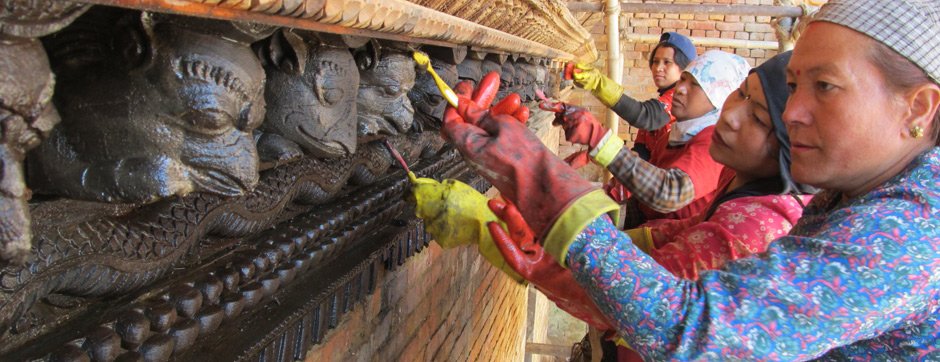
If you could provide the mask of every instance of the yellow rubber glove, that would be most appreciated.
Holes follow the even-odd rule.
[[[575,66],[581,72],[574,72],[572,76],[575,83],[579,86],[592,92],[592,94],[608,107],[613,107],[620,99],[624,91],[622,87],[589,64],[585,63],[579,63]]]
[[[448,179],[441,182],[428,178],[413,179],[412,196],[416,204],[416,216],[424,220],[426,230],[442,248],[446,249],[464,245],[476,244],[480,252],[486,260],[518,282],[525,280],[511,269],[496,246],[486,224],[492,221],[502,222],[487,206],[488,199],[472,187],[457,180]]]

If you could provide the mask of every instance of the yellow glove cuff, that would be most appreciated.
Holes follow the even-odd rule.
[[[638,228],[626,230],[626,234],[630,237],[635,245],[645,253],[648,254],[654,247],[653,241],[651,233],[651,229],[647,227],[642,227]]]
[[[623,95],[624,90],[621,86],[606,76],[601,75],[597,87],[592,92],[599,100],[609,108],[613,107],[620,99]]]
[[[614,134],[612,130],[608,130],[608,131],[598,144],[596,148],[592,150],[589,154],[596,163],[606,168],[615,158],[620,151],[624,146],[624,141]]]
[[[581,231],[597,218],[606,213],[620,209],[618,205],[605,194],[603,190],[598,189],[588,193],[572,202],[562,213],[550,229],[545,238],[544,250],[555,258],[561,266],[566,267],[565,259],[570,246]]]

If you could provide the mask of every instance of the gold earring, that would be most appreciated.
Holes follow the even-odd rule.
[[[911,137],[916,138],[914,139],[923,137],[924,133],[924,129],[922,127],[918,126],[914,126],[909,129],[909,133]]]

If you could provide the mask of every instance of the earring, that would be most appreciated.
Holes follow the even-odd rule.
[[[909,129],[909,133],[911,137],[916,138],[914,139],[923,137],[924,131],[924,129],[920,126],[914,126]]]

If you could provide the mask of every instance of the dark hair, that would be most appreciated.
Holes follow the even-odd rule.
[[[653,59],[656,53],[659,48],[664,47],[672,48],[674,51],[674,61],[683,71],[691,61],[679,48],[672,44],[664,42],[659,42],[652,50],[649,57],[648,63],[648,67],[652,67],[653,63]]]
[[[876,41],[871,41],[875,44],[870,49],[868,56],[870,61],[877,67],[884,77],[886,84],[893,90],[899,92],[906,92],[918,86],[928,83],[935,83],[923,70],[907,59],[880,42]],[[935,115],[931,125],[930,134],[936,145],[940,146],[940,110]]]

